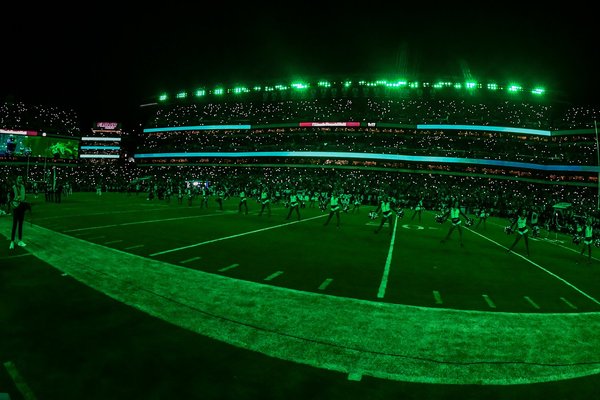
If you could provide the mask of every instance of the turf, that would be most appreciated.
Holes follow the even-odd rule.
[[[434,223],[432,214],[424,214],[420,224],[405,217],[397,227],[388,283],[384,298],[376,297],[391,244],[387,228],[375,235],[364,207],[359,215],[342,214],[341,229],[335,228],[335,218],[327,228],[320,210],[302,209],[303,222],[282,226],[288,210],[274,207],[272,217],[257,217],[258,205],[250,202],[250,215],[238,215],[235,198],[226,203],[224,212],[192,206],[151,202],[140,197],[111,194],[98,198],[91,194],[76,194],[61,204],[34,204],[33,223],[89,241],[109,247],[212,274],[303,291],[378,302],[501,313],[577,313],[600,310],[594,299],[600,298],[597,262],[577,264],[579,251],[563,236],[564,243],[531,242],[531,260],[575,286],[585,295],[518,256],[471,232],[464,231],[465,248],[458,246],[457,233],[445,244],[438,243],[449,226]],[[111,299],[30,256],[3,258],[26,253],[23,248],[9,253],[7,245],[0,251],[1,317],[6,322],[0,347],[0,361],[13,361],[39,398],[382,398],[401,395],[408,398],[495,398],[521,398],[545,395],[549,398],[597,398],[597,376],[531,385],[503,386],[455,385],[426,385],[365,377],[359,382],[351,382],[342,374],[285,361],[220,343],[156,319]],[[502,232],[506,221],[492,219],[483,235],[507,247],[514,238]],[[154,256],[149,255],[253,231],[257,232]],[[17,392],[4,370],[0,378],[0,391]],[[437,305],[432,291],[439,291],[443,302]],[[491,308],[481,295],[487,294],[497,307]],[[279,271],[284,272],[268,282],[264,279]],[[327,278],[332,280],[325,290],[319,288]],[[535,301],[539,310],[526,301],[524,295]],[[234,264],[240,265],[223,272],[218,270]],[[523,244],[518,243],[517,252],[524,253]]]

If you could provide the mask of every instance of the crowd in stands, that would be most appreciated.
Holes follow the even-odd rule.
[[[78,116],[74,110],[62,107],[43,105],[35,105],[19,102],[13,103],[5,102],[0,104],[0,129],[29,130],[69,136],[80,136],[80,130]]]
[[[185,126],[219,124],[257,124],[311,121],[345,121],[382,122],[404,124],[458,124],[504,126],[547,130],[566,129],[593,128],[593,120],[600,115],[600,107],[586,106],[556,107],[540,102],[510,101],[509,100],[485,102],[463,99],[404,99],[382,98],[330,98],[325,99],[268,101],[236,101],[183,104],[177,104],[161,107],[146,124],[148,128],[172,126]]]
[[[413,155],[489,159],[547,164],[594,165],[597,161],[595,137],[591,135],[577,135],[546,137],[493,132],[455,131],[437,131],[391,128],[341,128],[283,128],[240,130],[160,132],[149,133],[140,138],[137,153],[197,152],[318,151]]]

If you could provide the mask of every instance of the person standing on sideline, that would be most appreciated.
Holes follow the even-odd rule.
[[[18,176],[15,183],[12,187],[11,200],[10,204],[13,210],[12,212],[13,216],[13,222],[11,234],[11,241],[9,249],[14,249],[15,243],[15,237],[18,228],[18,240],[16,244],[21,247],[27,246],[22,240],[22,231],[25,214],[28,205],[25,202],[25,185],[24,187],[22,176]]]

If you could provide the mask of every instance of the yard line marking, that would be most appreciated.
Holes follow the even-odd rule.
[[[362,377],[362,374],[354,372],[353,373],[349,373],[347,379],[350,381],[361,381]]]
[[[576,306],[571,303],[566,299],[564,297],[560,297],[561,300],[571,308],[573,309],[577,309],[577,306]]]
[[[233,264],[227,267],[222,268],[217,271],[221,272],[227,271],[234,268],[235,268],[239,266],[239,264]]]
[[[318,216],[309,218],[298,221],[295,221],[274,226],[255,230],[225,237],[194,244],[177,248],[154,253],[148,255],[151,257],[187,249],[204,245],[224,240],[226,240],[243,236],[282,227],[307,221],[314,219],[319,218],[325,217],[327,215],[320,215]]]
[[[140,245],[136,245],[127,247],[124,249],[127,250],[138,248],[144,247],[146,245],[141,244]]]
[[[272,280],[277,277],[283,274],[285,272],[281,271],[277,271],[264,279],[265,281],[269,281]]]
[[[184,264],[194,261],[201,259],[201,257],[197,256],[199,257],[195,257],[181,261],[179,262],[183,264]]]
[[[317,288],[320,290],[325,290],[328,286],[333,280],[334,279],[327,279]]]
[[[117,243],[123,242],[123,240],[115,240],[113,241],[105,242],[104,245],[112,244]]]
[[[442,300],[441,295],[438,291],[433,291],[433,294],[435,301],[436,304],[443,304]]]
[[[581,255],[579,251],[573,249],[556,243],[551,243],[556,245],[563,248]],[[581,256],[581,258],[588,258],[587,253],[584,253],[584,256]],[[592,256],[591,258],[595,260],[600,261],[600,259],[597,258]]]
[[[538,264],[523,256],[517,253],[513,252],[513,254],[525,260],[540,269],[554,277],[572,288],[592,301],[600,306],[600,301],[599,301],[590,295],[584,292],[569,282],[555,274],[546,269],[542,267]],[[482,237],[487,240],[492,242],[501,247],[508,250],[508,248],[493,240],[469,228],[465,227],[465,229]]]
[[[33,255],[30,253],[23,253],[25,254],[16,255],[1,257],[0,258],[1,259],[7,259],[23,257],[29,256]]]
[[[489,307],[494,308],[496,308],[496,306],[492,300],[488,295],[484,294],[482,296],[485,300],[489,306]]]
[[[4,366],[8,372],[16,386],[19,391],[25,400],[36,400],[36,397],[19,372],[13,362],[8,361],[4,363]]]
[[[538,309],[540,309],[539,305],[536,304],[532,299],[527,296],[524,296],[524,299],[531,305],[535,308]]]
[[[229,214],[233,213],[233,211],[229,212],[201,215],[190,216],[151,220],[131,222],[119,224],[114,224],[99,226],[83,228],[73,229],[63,231],[63,233],[83,231],[113,227],[125,226],[142,224],[158,222],[170,221],[188,219],[197,218],[201,218],[220,215]]]
[[[384,297],[388,279],[392,257],[393,251],[393,247],[395,240],[396,231],[398,223],[398,217],[396,216],[391,240],[387,258],[381,283],[378,292],[377,297],[382,298]]]

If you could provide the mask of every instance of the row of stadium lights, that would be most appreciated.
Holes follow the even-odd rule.
[[[415,89],[420,87],[437,89],[448,88],[462,89],[464,88],[468,90],[483,89],[485,84],[474,82],[437,82],[432,84],[428,82],[421,83],[417,82],[376,80],[378,81],[359,81],[358,86],[372,87],[403,88],[407,88]],[[295,82],[289,85],[257,86],[250,88],[242,86],[227,89],[219,87],[212,90],[200,89],[196,90],[194,94],[197,97],[203,97],[210,94],[220,96],[226,93],[239,94],[254,92],[269,92],[290,90],[305,90],[311,87],[310,83]],[[516,93],[523,92],[524,88],[517,84],[512,83],[505,87],[494,83],[486,83],[485,89],[492,91],[505,90],[511,93]],[[540,87],[535,87],[529,91],[535,95],[544,95],[545,89]],[[328,81],[319,81],[316,85],[321,88],[330,88],[333,84]],[[176,99],[183,99],[188,97],[188,92],[183,91],[176,94]],[[346,89],[352,86],[353,81],[343,81],[342,86]],[[168,95],[164,93],[159,96],[159,101],[164,101],[168,100]]]

